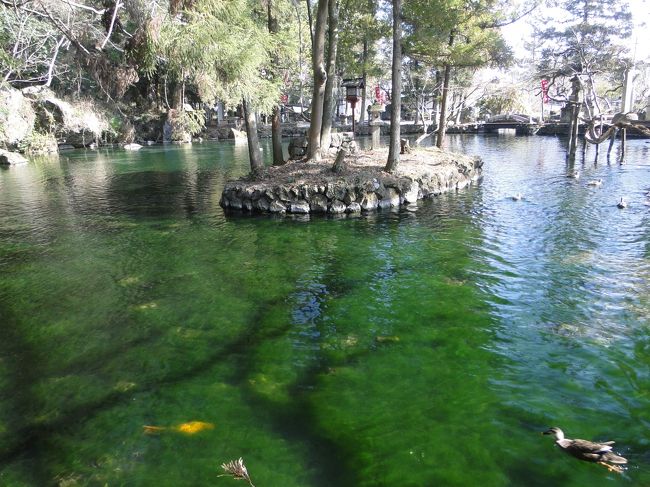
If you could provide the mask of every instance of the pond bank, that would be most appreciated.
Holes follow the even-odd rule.
[[[436,148],[416,148],[409,154],[402,154],[397,171],[393,174],[385,173],[383,169],[388,153],[387,149],[362,152],[346,156],[343,170],[336,172],[332,170],[334,156],[329,157],[317,162],[292,162],[282,166],[269,168],[263,178],[255,181],[244,178],[225,184],[220,203],[223,209],[270,213],[330,213],[335,214],[371,211],[416,203],[420,199],[428,198],[452,190],[463,188],[480,177],[482,162],[479,158],[440,150]]]

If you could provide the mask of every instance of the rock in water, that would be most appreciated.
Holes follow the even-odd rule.
[[[19,153],[11,152],[0,149],[0,165],[11,165],[24,164],[29,161]]]

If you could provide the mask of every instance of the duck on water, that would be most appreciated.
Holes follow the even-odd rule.
[[[623,469],[620,465],[627,464],[627,459],[612,452],[612,446],[615,441],[595,442],[579,439],[571,439],[565,438],[564,433],[559,427],[552,427],[542,433],[545,435],[553,435],[556,439],[555,444],[564,451],[572,456],[581,460],[597,463],[604,466],[613,472],[622,473]]]

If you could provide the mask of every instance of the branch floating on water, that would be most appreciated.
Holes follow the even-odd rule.
[[[251,480],[246,467],[244,464],[243,460],[241,457],[237,460],[222,464],[221,466],[226,473],[218,476],[232,475],[234,479],[239,480],[243,479],[247,481],[251,487],[255,487]]]

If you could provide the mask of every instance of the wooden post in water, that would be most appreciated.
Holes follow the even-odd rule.
[[[572,84],[572,93],[569,99],[571,110],[570,109],[571,117],[569,126],[568,143],[568,157],[569,161],[574,161],[577,144],[577,140],[579,123],[579,115],[582,104],[581,83],[579,78],[576,74],[571,80]]]
[[[624,161],[626,146],[626,130],[624,127],[621,131],[620,139],[621,141],[621,146],[620,161],[621,165]]]
[[[621,113],[626,114],[632,110],[633,98],[633,79],[634,75],[631,68],[627,68],[624,73],[624,77]],[[622,164],[624,159],[626,147],[626,129],[622,127],[620,136],[621,144],[620,164]]]

